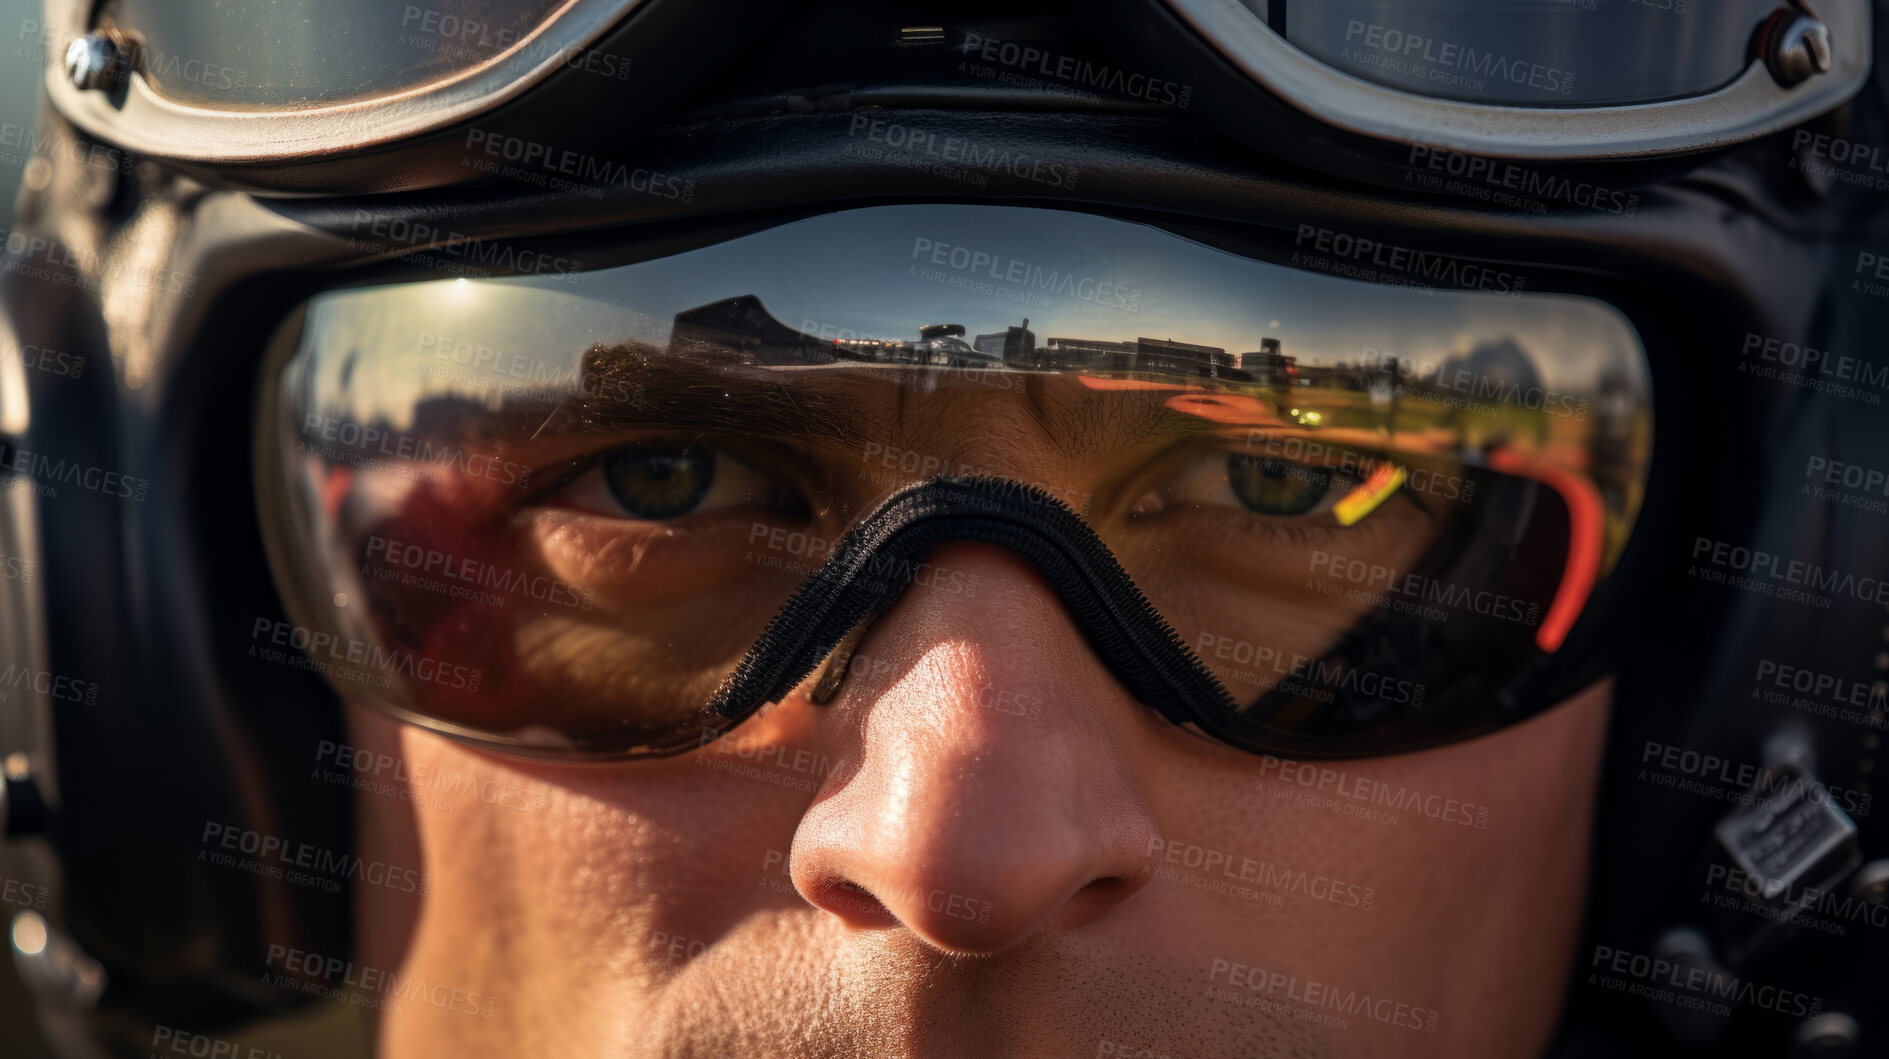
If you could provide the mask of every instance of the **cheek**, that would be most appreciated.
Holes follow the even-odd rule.
[[[1236,761],[1229,755],[1196,752],[1173,774],[1156,779],[1165,795],[1158,809],[1166,842],[1159,874],[1144,894],[1183,959],[1204,973],[1220,960],[1382,996],[1437,1014],[1438,1036],[1423,1033],[1423,1045],[1440,1044],[1447,1054],[1491,1054],[1546,1034],[1554,1022],[1583,908],[1591,810],[1607,716],[1607,691],[1602,686],[1515,728],[1470,743],[1382,759],[1328,762]],[[1340,1038],[1371,1047],[1379,1026],[1366,1019]],[[1487,996],[1506,997],[1504,1013],[1493,1017],[1484,1009]],[[1391,1044],[1411,1031],[1392,1026]]]
[[[541,977],[544,988],[564,973],[590,981],[651,982],[682,966],[758,910],[802,905],[784,871],[796,826],[830,762],[775,740],[787,725],[761,716],[709,747],[670,760],[617,766],[568,767],[509,760],[478,752],[419,729],[357,714],[407,765],[414,796],[409,800],[365,799],[362,807],[363,839],[382,846],[410,845],[409,859],[424,859],[430,882],[420,943],[456,948],[471,923],[487,938],[511,938],[522,952],[583,954]],[[501,788],[521,793],[515,805],[491,804],[471,792]],[[442,800],[426,787],[437,778],[462,793]]]

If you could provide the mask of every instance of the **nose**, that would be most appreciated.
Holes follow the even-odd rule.
[[[858,769],[836,776],[800,822],[790,858],[789,872],[803,897],[859,928],[906,928],[940,950],[973,955],[1000,952],[1041,929],[1071,930],[1098,919],[1147,884],[1156,866],[1158,826],[1134,776],[1133,741],[1142,710],[1095,657],[1054,593],[1031,566],[1007,550],[984,544],[951,544],[935,550],[904,597],[874,623],[859,645],[828,723],[844,745],[834,759],[858,761]]]

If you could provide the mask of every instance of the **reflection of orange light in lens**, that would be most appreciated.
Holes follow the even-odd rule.
[[[353,491],[355,486],[353,467],[345,465],[329,467],[326,478],[321,481],[319,491],[323,513],[331,519],[338,517],[341,508]]]
[[[1176,394],[1165,402],[1166,406],[1175,411],[1194,415],[1210,421],[1235,425],[1263,425],[1277,422],[1277,416],[1272,405],[1262,400],[1237,394],[1196,392]]]
[[[1333,512],[1340,526],[1352,526],[1377,508],[1409,477],[1403,468],[1385,462],[1378,466],[1358,487],[1334,505]]]
[[[1596,488],[1589,482],[1555,465],[1500,447],[1488,453],[1489,466],[1503,473],[1537,480],[1557,490],[1566,505],[1570,521],[1568,554],[1558,590],[1537,632],[1537,643],[1544,651],[1553,652],[1559,648],[1591,594],[1598,575],[1604,531],[1603,503]]]
[[[1080,384],[1089,389],[1110,391],[1185,390],[1194,390],[1190,385],[1129,379],[1107,378],[1082,375],[1077,377]]]

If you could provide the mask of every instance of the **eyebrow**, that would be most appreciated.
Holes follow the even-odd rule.
[[[513,436],[547,440],[634,427],[653,427],[739,436],[761,436],[838,449],[856,449],[875,441],[943,451],[967,440],[950,432],[960,421],[910,415],[917,392],[899,384],[902,372],[1006,372],[1029,383],[1000,393],[1013,396],[1045,439],[1071,458],[1105,455],[1137,447],[1224,438],[1262,424],[1235,423],[1177,409],[1176,397],[1210,400],[1215,393],[1188,382],[1121,382],[1092,391],[1060,389],[1034,382],[1078,374],[993,368],[946,368],[924,365],[888,366],[882,379],[857,373],[843,377],[846,382],[874,382],[893,387],[894,401],[878,402],[820,384],[834,381],[833,369],[871,370],[865,363],[782,365],[749,362],[722,348],[710,347],[679,352],[629,340],[587,350],[579,374],[580,389],[550,409],[520,410],[509,426]]]
[[[769,366],[743,363],[729,356],[680,355],[641,343],[625,342],[610,346],[595,346],[584,355],[579,377],[580,393],[571,395],[544,416],[533,435],[553,431],[560,435],[637,425],[660,426],[732,434],[752,434],[840,446],[861,444],[870,434],[859,422],[861,410],[856,402],[778,377]]]

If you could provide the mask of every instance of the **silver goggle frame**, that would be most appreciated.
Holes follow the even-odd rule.
[[[396,143],[470,119],[506,103],[542,81],[642,5],[642,0],[572,0],[507,50],[478,65],[435,81],[381,96],[298,109],[216,109],[183,104],[162,95],[136,69],[128,70],[121,95],[80,87],[61,60],[50,63],[45,82],[50,101],[69,120],[88,133],[133,152],[201,164],[251,164],[348,152]],[[51,40],[56,59],[93,32],[90,3],[80,0],[47,0],[43,35]]]
[[[1869,0],[1819,0],[1816,13],[1829,30],[1830,69],[1788,88],[1777,83],[1761,58],[1753,60],[1738,80],[1714,92],[1681,99],[1635,105],[1565,108],[1481,104],[1430,98],[1363,80],[1330,66],[1291,44],[1239,0],[1162,0],[1169,8],[1246,76],[1297,109],[1322,122],[1363,136],[1484,156],[1549,161],[1632,159],[1691,152],[1729,145],[1786,129],[1842,104],[1859,90],[1871,72],[1872,21]]]

